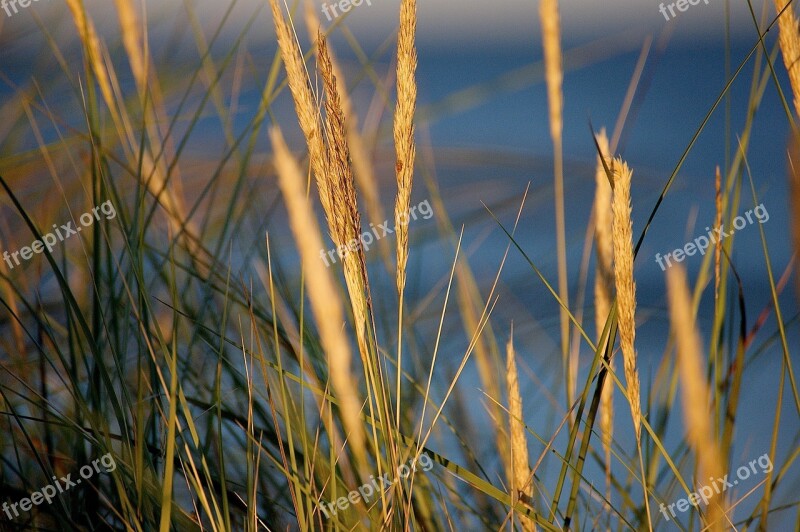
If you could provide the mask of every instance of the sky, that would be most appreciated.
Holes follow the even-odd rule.
[[[560,4],[565,45],[578,44],[622,32],[644,35],[672,31],[674,41],[688,45],[698,45],[713,41],[720,42],[725,36],[724,13],[729,0],[703,0],[668,21],[658,9],[662,3],[655,0],[562,0]],[[418,38],[421,43],[448,48],[483,46],[538,46],[538,2],[530,0],[422,0],[418,4],[419,16]],[[147,0],[146,4],[152,31],[168,33],[175,23],[185,18],[184,5],[194,5],[204,28],[213,29],[223,17],[231,2],[223,0]],[[363,0],[362,5],[349,11],[346,22],[360,41],[379,43],[391,34],[396,23],[399,0],[370,0],[370,6]],[[68,19],[64,3],[50,0],[35,0],[32,5],[9,18],[0,10],[0,44],[13,43],[15,35],[29,32],[35,28],[35,17],[41,15],[43,20],[53,21],[47,15],[51,13],[63,21]],[[225,26],[233,31],[241,27],[254,11],[262,7],[255,28],[264,28],[263,32],[252,32],[250,38],[258,40],[261,34],[266,41],[273,32],[266,0],[238,0],[231,13],[230,24]],[[746,0],[729,1],[732,17],[731,34],[735,40],[750,42],[755,37],[753,21]],[[117,31],[113,2],[106,0],[83,0],[102,33]],[[753,0],[753,8],[758,18],[775,16],[772,1]],[[322,4],[331,4],[334,0],[312,0],[324,20]],[[666,8],[673,0],[664,3]]]

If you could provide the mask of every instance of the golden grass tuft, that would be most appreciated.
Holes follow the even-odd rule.
[[[637,355],[635,349],[635,331],[636,287],[633,275],[634,257],[631,212],[631,193],[632,171],[623,160],[618,158],[612,162],[613,188],[612,213],[614,272],[617,306],[618,326],[628,400],[635,431],[645,508],[650,531],[652,530],[647,485],[647,479],[641,445],[641,416],[640,381],[637,366]]]
[[[306,138],[311,166],[319,189],[320,201],[327,216],[334,210],[326,179],[327,173],[327,159],[323,136],[323,130],[318,105],[311,89],[305,64],[298,43],[292,30],[285,20],[282,12],[276,0],[270,0],[277,37],[279,47],[287,75],[287,80],[294,102],[299,124]]]
[[[667,271],[667,287],[671,327],[677,346],[677,358],[682,390],[683,408],[688,442],[697,455],[700,471],[697,478],[721,478],[724,474],[720,450],[711,422],[712,416],[709,390],[705,379],[700,335],[695,326],[691,295],[687,280],[685,269],[680,265],[676,265]],[[725,503],[723,494],[714,494],[708,503],[707,523],[711,531],[722,531],[728,529],[725,525]]]
[[[400,8],[400,23],[397,48],[397,99],[394,118],[393,131],[396,155],[396,178],[398,189],[395,205],[395,220],[397,243],[396,247],[397,257],[397,272],[396,281],[398,293],[403,294],[406,280],[406,267],[408,256],[408,214],[410,206],[416,150],[414,138],[414,116],[416,108],[417,88],[415,73],[417,65],[417,53],[415,44],[416,24],[416,0],[402,0]]]
[[[778,20],[779,34],[779,41],[785,66],[787,70],[794,98],[795,111],[800,115],[800,24],[791,6],[782,13]],[[776,11],[779,13],[789,4],[789,0],[775,0]]]
[[[617,295],[618,323],[621,349],[623,355],[624,371],[633,421],[637,439],[641,436],[641,422],[640,387],[635,348],[635,330],[636,288],[633,276],[633,248],[630,193],[632,177],[632,170],[620,159],[615,159],[612,166],[614,185],[612,208],[613,220],[613,249],[615,286]]]
[[[403,359],[402,358],[404,299],[409,238],[408,227],[416,151],[414,117],[416,110],[417,88],[416,80],[417,54],[415,40],[416,36],[417,8],[416,0],[401,0],[400,9],[396,64],[396,102],[393,126],[393,134],[396,158],[395,171],[398,190],[396,198],[394,215],[396,239],[396,286],[399,298],[398,307],[397,368],[395,393],[396,403],[395,424],[400,431]]]
[[[599,345],[607,319],[611,311],[614,294],[614,281],[612,227],[613,222],[612,207],[612,190],[605,169],[604,163],[598,154],[596,168],[596,188],[594,205],[595,219],[596,265],[594,289],[596,335]],[[605,380],[601,394],[600,417],[600,427],[606,465],[606,481],[607,495],[610,491],[611,471],[611,444],[613,437],[613,397],[614,381],[609,378]],[[598,144],[607,164],[609,163],[609,142],[604,128],[597,137]],[[613,357],[608,363],[613,372]]]
[[[361,225],[351,168],[345,121],[336,80],[324,38],[320,36],[318,40],[319,69],[325,88],[326,121],[324,126],[316,104],[300,49],[292,29],[288,25],[276,0],[270,0],[280,50],[287,74],[287,81],[294,100],[299,122],[307,142],[312,170],[316,178],[320,199],[334,244],[343,251],[342,262],[355,320],[358,343],[362,358],[367,358],[367,327],[369,312],[368,281],[363,251],[360,240]]]
[[[342,259],[346,281],[350,295],[357,327],[357,332],[362,354],[366,357],[366,326],[368,322],[368,279],[364,254],[360,239],[361,231],[361,221],[351,166],[344,114],[342,110],[336,81],[325,38],[320,33],[318,41],[319,70],[323,80],[326,96],[325,101],[326,115],[325,128],[328,150],[328,172],[326,179],[331,202],[336,208],[326,212],[333,240],[337,246],[346,246],[353,251],[345,253]]]
[[[533,489],[527,443],[519,384],[515,350],[513,344],[513,329],[512,335],[507,344],[507,359],[506,376],[509,407],[511,452],[512,458],[512,470],[508,474],[512,497],[512,509],[516,504],[520,499],[529,505],[532,501]],[[521,516],[520,521],[524,531],[535,531],[536,527],[534,521],[525,516]]]
[[[350,347],[343,328],[344,312],[331,275],[319,258],[318,253],[323,247],[321,234],[314,214],[305,192],[305,180],[302,172],[287,147],[279,129],[274,128],[269,132],[275,154],[275,164],[281,190],[288,210],[290,226],[302,261],[311,307],[318,325],[322,346],[326,353],[332,388],[339,402],[339,407],[350,444],[356,456],[365,457],[365,443],[364,427],[360,419],[361,403],[358,396],[357,382],[351,371],[352,357]]]
[[[328,46],[328,56],[333,74],[336,80],[342,112],[345,118],[347,137],[347,142],[350,152],[353,174],[361,193],[369,220],[376,225],[381,223],[386,219],[380,201],[380,196],[376,178],[370,155],[363,137],[358,128],[358,118],[348,94],[344,76],[333,50]],[[305,1],[305,22],[310,39],[315,42],[322,27],[315,7],[311,1]],[[389,255],[389,244],[387,239],[378,239],[378,245],[385,254]],[[316,47],[317,57],[320,49]]]

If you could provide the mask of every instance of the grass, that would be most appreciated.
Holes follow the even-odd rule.
[[[707,187],[715,192],[716,221],[729,227],[739,213],[762,202],[762,185],[749,168],[750,141],[768,88],[779,95],[792,130],[796,120],[778,81],[786,73],[797,106],[797,21],[753,14],[753,47],[729,77],[651,206],[632,200],[638,173],[615,153],[651,44],[645,43],[610,144],[604,131],[596,133],[595,201],[584,239],[583,264],[568,264],[566,228],[584,220],[571,210],[563,157],[563,78],[578,65],[597,60],[597,50],[562,50],[558,2],[541,2],[543,61],[457,93],[432,106],[418,106],[417,2],[400,0],[397,37],[369,56],[341,18],[330,28],[321,27],[312,4],[268,2],[244,21],[233,41],[218,50],[236,3],[232,1],[209,38],[189,5],[185,8],[198,63],[172,69],[156,60],[141,5],[130,0],[114,0],[120,42],[104,42],[80,0],[66,1],[83,62],[74,66],[45,23],[38,27],[62,71],[13,87],[13,97],[0,111],[8,120],[0,153],[2,248],[13,251],[108,200],[118,216],[98,221],[75,238],[13,269],[1,260],[0,417],[5,432],[0,455],[0,502],[13,504],[109,452],[117,466],[12,519],[0,513],[2,529],[73,530],[672,530],[766,530],[800,524],[800,503],[796,498],[800,403],[795,374],[798,315],[788,300],[800,233],[796,141],[788,144],[795,255],[788,264],[776,264],[766,232],[785,229],[759,225],[760,252],[770,301],[755,320],[730,237],[704,256],[692,277],[678,266],[666,274],[669,317],[662,356],[646,367],[635,347],[647,322],[637,298],[636,269],[642,247],[696,140],[749,69],[753,69],[743,124]],[[522,237],[530,189],[504,208],[489,201],[474,217],[492,224],[488,237],[504,249],[492,273],[472,271],[471,253],[481,245],[450,219],[436,175],[436,151],[428,140],[430,121],[532,79],[545,84],[554,162],[553,189],[541,192],[555,210],[555,272],[540,264]],[[742,402],[757,396],[750,383],[765,371],[776,385],[775,404],[763,405],[770,446],[756,451],[773,465],[744,490],[725,492],[668,520],[663,508],[746,464],[748,420],[741,417]],[[526,342],[520,328],[541,326],[525,311],[507,320],[504,273],[511,260],[525,264],[524,286],[536,285],[550,297],[540,304],[559,319],[552,350]],[[394,246],[388,238],[376,242],[370,258],[358,242],[368,223],[382,224],[387,203],[376,153],[392,143]],[[375,95],[368,117],[359,117],[332,42],[340,32],[361,62],[358,82],[372,83]],[[260,13],[272,16],[278,49],[270,62],[246,46]],[[404,218],[415,194],[431,198],[437,231],[428,238]],[[224,141],[199,162],[190,148],[211,120]],[[241,125],[236,108],[246,83],[258,87],[258,105]],[[319,258],[330,243],[352,249],[328,269]],[[78,121],[48,97],[48,85],[66,91]],[[431,242],[445,250],[435,271],[420,256]],[[699,317],[703,299],[713,301],[713,316]],[[763,36],[775,26],[781,35],[773,46]],[[31,174],[52,189],[30,188]],[[292,107],[297,124],[278,121]],[[591,279],[594,297],[587,304],[583,292]],[[793,9],[777,0],[775,14]],[[310,44],[296,35],[305,26]],[[522,353],[536,353],[534,365]]]

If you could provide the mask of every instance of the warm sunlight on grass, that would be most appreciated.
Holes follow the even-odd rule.
[[[319,2],[261,1],[230,37],[232,3],[210,29],[190,1],[183,5],[184,22],[174,35],[152,37],[147,10],[137,0],[113,0],[115,39],[81,0],[66,0],[69,33],[31,12],[54,64],[31,78],[15,79],[0,62],[0,79],[11,96],[0,103],[0,303],[0,418],[4,435],[0,455],[0,529],[49,530],[777,530],[800,529],[798,347],[798,317],[792,277],[800,244],[800,141],[775,135],[788,193],[784,199],[750,170],[751,140],[766,131],[756,112],[766,99],[777,101],[796,140],[800,102],[800,35],[792,4],[778,0],[760,15],[751,4],[754,31],[748,54],[726,66],[727,78],[697,123],[681,125],[690,141],[668,169],[648,168],[634,149],[622,154],[621,141],[640,104],[643,71],[664,43],[615,35],[574,50],[564,44],[562,2],[536,1],[540,34],[527,66],[430,101],[421,70],[431,52],[417,38],[422,21],[416,0],[395,1],[395,33],[376,49],[365,48],[347,25],[349,11],[379,9],[353,0],[333,21],[320,23]],[[536,149],[548,162],[510,185],[499,174],[472,181],[463,168],[514,165],[490,151],[439,149],[436,123],[502,93],[516,113],[550,140]],[[690,199],[715,215],[715,227],[736,226],[746,213],[752,227],[741,235],[678,248],[667,268],[653,267],[650,244],[665,227],[674,236],[702,233],[697,209],[678,227],[663,218],[683,166],[715,115],[725,115],[724,154],[702,154],[717,171],[689,184]],[[606,100],[621,108],[616,124],[570,123],[570,77],[579,67],[633,56],[628,93]],[[520,87],[541,89],[537,124],[514,98]],[[454,185],[438,175],[447,155],[463,165]],[[789,201],[791,228],[760,217]],[[576,130],[596,149],[576,154],[567,149]],[[183,39],[192,43],[192,60],[171,61]],[[269,34],[269,50],[247,44],[251,33]],[[776,260],[775,237],[792,249],[789,262]],[[738,267],[742,254],[757,258],[757,272]],[[453,214],[453,203],[469,204],[468,223]],[[729,92],[750,85],[743,104]],[[754,401],[761,419],[741,414]],[[536,225],[528,216],[532,209],[544,213]]]

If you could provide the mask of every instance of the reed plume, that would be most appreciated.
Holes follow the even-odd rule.
[[[800,115],[800,26],[796,15],[791,6],[787,8],[790,0],[775,0],[776,9],[778,13],[784,12],[778,19],[779,35],[779,41],[784,62],[785,67],[789,75],[790,84],[793,91],[795,111]]]
[[[363,199],[369,221],[375,224],[380,224],[386,219],[380,200],[380,195],[374,170],[369,152],[365,140],[358,127],[359,120],[348,93],[342,70],[332,49],[328,46],[328,54],[333,74],[336,80],[342,112],[344,116],[353,172],[356,183]],[[311,1],[305,1],[305,20],[310,39],[315,42],[322,27],[315,8]],[[387,257],[389,253],[389,246],[388,239],[378,239],[378,245]],[[318,56],[319,47],[315,48]]]
[[[612,191],[605,168],[609,161],[609,143],[604,128],[596,138],[606,165],[598,153],[596,168],[596,187],[594,207],[595,217],[596,266],[594,290],[596,337],[599,346],[605,325],[610,313],[614,296],[614,281],[612,227]],[[607,499],[610,494],[610,486],[611,442],[613,438],[613,397],[614,381],[608,377],[604,382],[601,393],[600,426],[605,458]],[[613,357],[609,361],[609,366],[612,372],[614,367]]]
[[[396,81],[397,89],[393,129],[396,159],[395,170],[398,190],[395,203],[396,261],[396,286],[399,298],[398,309],[397,369],[396,380],[396,401],[395,424],[400,429],[401,380],[403,364],[402,354],[404,301],[409,238],[408,231],[409,216],[415,159],[416,152],[414,118],[416,109],[417,89],[416,81],[417,53],[415,42],[417,17],[416,8],[416,0],[401,0],[397,49]]]
[[[306,139],[311,167],[319,190],[320,200],[327,217],[335,210],[331,192],[326,178],[328,162],[324,142],[322,124],[317,102],[312,91],[302,54],[294,34],[292,30],[285,20],[282,12],[276,0],[270,0],[277,37],[279,47],[287,75],[287,81],[294,103],[299,125]]]
[[[320,37],[318,44],[319,70],[325,86],[326,121],[324,125],[316,104],[300,49],[292,30],[286,22],[276,0],[270,0],[280,50],[287,74],[288,85],[292,94],[299,123],[306,139],[311,166],[316,179],[321,202],[331,236],[341,257],[355,321],[359,348],[362,358],[368,357],[366,326],[369,312],[368,283],[364,256],[360,241],[361,225],[350,162],[349,148],[347,144],[345,122],[336,81],[324,39]]]
[[[533,489],[524,421],[516,360],[516,355],[513,343],[513,331],[507,345],[507,359],[506,376],[509,408],[511,452],[512,456],[512,469],[508,474],[512,497],[512,508],[520,499],[527,504],[532,504]],[[536,531],[535,522],[526,516],[519,516],[524,531]]]
[[[724,474],[720,450],[711,421],[713,417],[711,410],[709,389],[706,383],[700,336],[695,325],[691,294],[687,281],[685,269],[680,265],[676,265],[667,272],[667,286],[671,326],[677,347],[678,367],[681,381],[684,417],[687,430],[687,439],[697,456],[700,471],[697,478],[721,478]],[[714,493],[708,503],[707,525],[710,531],[722,531],[727,529],[724,495]]]
[[[151,144],[163,145],[162,154],[157,161],[152,161],[152,156],[145,151],[143,176],[154,174],[154,190],[159,191],[167,187],[165,177],[168,173],[165,156],[174,154],[174,148],[167,132],[160,129],[162,124],[169,124],[168,115],[163,104],[163,97],[158,80],[158,76],[150,76],[151,60],[146,40],[146,34],[142,31],[141,24],[132,0],[114,0],[119,22],[122,40],[137,89],[140,101],[144,103],[148,99],[153,102],[145,107],[144,112],[148,118],[144,122]],[[186,210],[182,183],[180,175],[180,169],[177,165],[169,170],[169,192],[165,198],[167,210],[176,212],[175,222],[185,219]],[[184,224],[183,231],[189,236],[186,240],[187,246],[193,257],[200,248],[197,237],[199,231],[194,223],[190,220]],[[179,230],[181,224],[174,223],[174,229]],[[203,272],[209,272],[203,265],[199,264]]]
[[[341,302],[330,273],[319,259],[318,252],[323,248],[322,239],[316,219],[305,192],[305,180],[302,172],[287,147],[279,129],[274,128],[269,132],[275,154],[275,164],[281,190],[288,210],[290,226],[301,258],[313,314],[318,324],[321,342],[326,354],[332,389],[339,402],[339,408],[348,439],[355,455],[359,457],[365,457],[365,438],[363,425],[360,419],[361,403],[358,396],[357,382],[351,371],[352,357],[350,347],[343,329],[344,315]]]
[[[344,114],[341,107],[339,94],[325,38],[320,33],[318,40],[319,69],[325,88],[325,107],[326,111],[325,132],[327,141],[328,169],[326,180],[331,203],[338,207],[326,212],[333,240],[339,247],[346,246],[352,251],[343,253],[342,261],[357,328],[357,334],[362,355],[367,356],[366,328],[368,317],[369,300],[368,295],[368,282],[364,252],[360,241],[361,231],[361,221],[351,166]]]
[[[617,296],[618,326],[629,402],[637,439],[641,436],[641,424],[640,387],[635,348],[635,329],[636,287],[633,275],[633,250],[630,191],[632,172],[625,162],[620,159],[615,159],[612,164],[614,184],[612,208],[613,220],[613,249],[615,285]]]
[[[618,158],[612,162],[613,187],[612,213],[614,274],[617,299],[618,325],[628,400],[633,421],[640,464],[641,476],[645,507],[650,530],[653,529],[650,521],[649,500],[647,489],[647,481],[641,447],[641,412],[640,383],[637,365],[637,355],[635,349],[635,329],[636,287],[633,275],[634,254],[631,213],[631,190],[632,172],[625,162]]]
[[[414,116],[416,107],[417,89],[415,74],[417,65],[417,53],[415,44],[416,24],[416,0],[402,0],[400,8],[400,24],[397,49],[397,99],[394,118],[393,131],[396,155],[396,178],[398,189],[395,205],[395,222],[397,238],[397,272],[396,281],[398,293],[403,294],[406,280],[406,267],[408,255],[408,215],[410,205],[416,149],[414,138]]]

